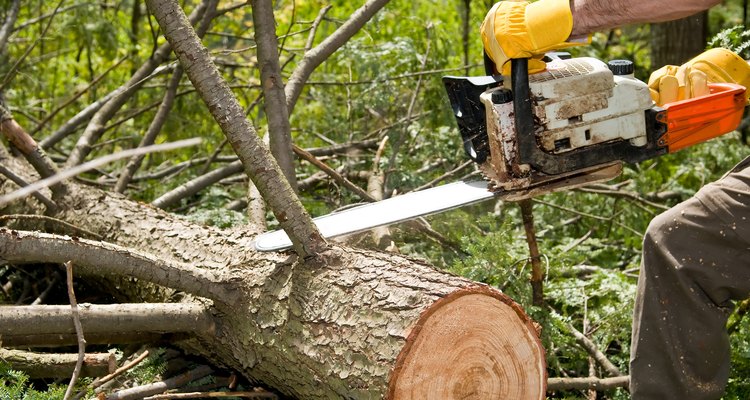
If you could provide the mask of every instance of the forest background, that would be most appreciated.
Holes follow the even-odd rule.
[[[385,241],[364,235],[348,239],[350,245],[394,250],[429,260],[435,266],[499,288],[519,303],[541,325],[550,377],[606,375],[576,341],[575,329],[595,344],[620,371],[627,372],[632,308],[643,234],[651,218],[720,176],[749,153],[746,135],[736,132],[693,148],[628,167],[620,178],[608,183],[534,199],[535,229],[544,270],[544,308],[532,304],[529,251],[518,205],[507,202],[489,202],[429,217],[426,225],[403,224],[389,229]],[[342,147],[346,151],[315,154],[337,173],[366,189],[370,177],[382,173],[381,196],[386,197],[461,179],[479,178],[472,163],[467,162],[440,78],[444,75],[484,75],[478,27],[491,2],[474,0],[418,1],[392,0],[363,29],[314,71],[289,117],[293,143],[303,149]],[[42,143],[80,111],[123,84],[164,40],[155,21],[140,1],[65,1],[54,16],[57,1],[22,1],[14,26],[0,49],[0,88],[6,106],[17,122]],[[197,222],[222,227],[242,226],[257,215],[247,211],[248,182],[225,138],[186,78],[179,83],[174,105],[156,139],[157,144],[198,137],[202,144],[182,150],[148,155],[123,192],[128,198],[154,204]],[[638,79],[646,80],[650,71],[666,63],[678,64],[709,46],[729,46],[747,58],[750,40],[745,28],[747,1],[727,0],[704,15],[665,28],[665,24],[629,26],[595,34],[591,46],[570,49],[575,56],[634,60]],[[220,2],[218,9],[230,10],[215,19],[202,40],[261,136],[267,134],[267,116],[263,109],[250,3]],[[310,47],[329,35],[362,4],[358,2],[279,1],[273,6],[284,81]],[[138,146],[160,103],[175,63],[165,63],[164,73],[154,73],[107,124],[104,139],[93,145],[91,159]],[[9,304],[28,304],[52,287],[44,302],[66,305],[65,285],[55,266],[32,269],[0,264],[0,300]],[[302,204],[314,217],[363,201],[357,194],[323,174],[317,166],[298,158],[293,163]],[[733,364],[727,399],[750,397],[750,322],[742,318],[747,307],[743,302],[730,320]],[[128,160],[121,160],[80,175],[78,181],[113,191]],[[73,150],[85,124],[46,147],[53,160],[63,163]],[[187,192],[184,186],[219,169],[223,174]],[[701,27],[690,37],[665,34],[679,25]],[[92,299],[107,297],[81,282],[80,296]],[[21,379],[4,367],[0,379],[8,388]],[[629,396],[622,388],[599,394],[600,398],[624,399]],[[9,18],[15,1],[2,0],[1,19]],[[557,393],[554,398],[592,396],[583,390]],[[269,229],[279,228],[270,212],[264,214]],[[37,393],[19,384],[16,393]],[[317,39],[309,44],[308,33],[315,28]],[[196,1],[183,5],[189,11]]]

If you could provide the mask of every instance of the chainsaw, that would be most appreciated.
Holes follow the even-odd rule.
[[[456,182],[371,203],[314,219],[322,235],[328,238],[359,232],[440,212],[494,198],[515,201],[613,179],[622,173],[623,163],[636,163],[676,151],[735,130],[741,121],[746,99],[744,86],[725,83],[709,83],[709,95],[659,106],[654,105],[647,84],[633,77],[633,62],[626,60],[615,60],[608,63],[589,57],[571,58],[565,54],[555,53],[546,55],[547,67],[544,72],[529,75],[527,59],[511,59],[511,76],[493,75],[478,77],[445,76],[443,80],[463,143],[465,154],[477,164],[485,179],[472,182]],[[272,251],[290,248],[291,242],[283,230],[261,234],[254,242],[258,251]]]

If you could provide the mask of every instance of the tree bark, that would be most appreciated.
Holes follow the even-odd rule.
[[[259,253],[251,250],[254,237],[244,231],[225,231],[192,223],[155,208],[73,183],[56,217],[96,233],[110,244],[46,235],[57,245],[44,251],[31,251],[26,242],[37,240],[34,236],[6,229],[0,233],[0,259],[33,261],[37,258],[70,257],[78,272],[96,276],[104,274],[119,288],[118,295],[132,300],[163,301],[175,291],[148,283],[157,282],[209,298],[210,310],[217,320],[215,332],[202,332],[180,345],[289,395],[302,399],[355,398],[481,398],[544,399],[546,380],[544,353],[533,324],[517,305],[497,290],[435,269],[422,261],[402,256],[347,248],[333,247],[317,257],[306,259],[283,253]],[[19,161],[11,158],[5,164],[22,175],[34,173]],[[86,258],[97,246],[106,250],[95,269],[96,257]],[[13,185],[0,178],[2,191],[13,190]],[[147,264],[160,269],[148,275]],[[120,261],[112,255],[124,252]],[[28,248],[22,257],[16,252]]]
[[[273,10],[273,0],[251,0],[253,21],[255,29],[254,35],[257,46],[257,54],[260,71],[266,116],[268,122],[270,150],[280,166],[293,190],[297,190],[294,159],[292,148],[291,129],[279,61],[278,42],[276,35],[276,23]]]
[[[154,332],[210,332],[215,329],[213,319],[203,306],[195,304],[179,304],[165,303],[163,304],[129,304],[103,305],[81,304],[79,309],[82,327],[85,333],[109,333],[128,332],[132,334]],[[0,337],[10,336],[75,333],[69,306],[0,306],[0,320],[7,322],[0,327]]]
[[[79,356],[73,353],[67,354],[36,353],[17,350],[9,350],[0,348],[0,359],[7,363],[14,369],[22,371],[27,374],[30,378],[61,378],[65,377],[70,378]],[[114,354],[108,353],[86,353],[84,357],[83,367],[81,371],[81,376],[90,377],[95,377],[104,376],[115,370],[115,358]]]
[[[235,152],[241,160],[246,172],[261,193],[279,222],[290,238],[297,253],[303,257],[313,256],[325,250],[326,243],[299,200],[273,157],[257,135],[255,129],[245,116],[243,108],[219,73],[207,50],[202,44],[176,0],[148,0],[147,5],[154,15],[191,81],[211,113],[229,140]]]

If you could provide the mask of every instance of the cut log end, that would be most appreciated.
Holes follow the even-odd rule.
[[[457,292],[437,302],[421,316],[420,320],[410,334],[406,345],[401,352],[391,378],[389,392],[389,399],[422,399],[426,398],[453,399],[544,399],[546,388],[546,363],[540,339],[531,321],[517,304],[499,292],[481,286]]]

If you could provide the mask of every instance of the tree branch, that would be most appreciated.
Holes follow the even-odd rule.
[[[212,316],[205,306],[194,303],[143,303],[102,305],[86,304],[79,306],[80,321],[83,330],[89,334],[126,333],[204,333],[209,334],[215,330],[215,324]],[[70,316],[70,307],[61,305],[42,305],[40,306],[4,306],[0,308],[0,335],[4,336],[37,335],[67,335],[76,331]]]
[[[166,88],[166,92],[158,109],[152,121],[138,146],[140,148],[152,145],[166,121],[175,99],[176,92],[183,74],[182,68],[178,66],[175,70]],[[145,155],[138,155],[131,158],[120,174],[119,178],[113,190],[119,193],[123,193],[127,187],[136,171],[140,167]]]
[[[91,89],[96,85],[113,70],[122,64],[128,57],[123,57],[90,82],[88,83],[86,87],[80,90],[61,104],[57,106],[43,118],[29,134],[33,137],[61,111],[63,110]],[[45,148],[41,142],[40,147]]]
[[[82,173],[102,166],[119,159],[131,157],[135,155],[149,153],[149,152],[166,151],[194,145],[200,143],[200,139],[196,138],[175,142],[156,145],[128,150],[102,157],[57,173],[44,179],[37,181],[9,194],[0,197],[0,206],[10,203],[10,202],[24,197],[40,189],[52,186]]]
[[[540,257],[534,224],[533,213],[533,203],[531,199],[525,199],[518,203],[521,209],[522,216],[527,242],[529,249],[529,259],[532,266],[532,273],[531,280],[533,304],[537,306],[543,306],[544,302],[543,289],[544,271],[541,265]]]
[[[353,13],[350,18],[331,35],[314,48],[306,53],[289,78],[285,89],[287,106],[291,114],[306,82],[309,78],[313,71],[360,30],[375,14],[387,4],[390,0],[368,0],[365,4]]]
[[[600,391],[612,390],[616,388],[623,387],[627,388],[629,384],[629,376],[618,376],[620,377],[604,378],[593,378],[589,377],[585,378],[549,378],[547,382],[547,391],[568,390],[588,390],[590,389]]]
[[[205,364],[180,375],[162,381],[135,387],[119,391],[112,394],[107,397],[108,400],[130,400],[141,399],[148,396],[161,393],[167,390],[180,387],[192,381],[206,376],[212,373],[213,369]]]
[[[317,31],[317,30],[325,15],[332,7],[332,5],[328,4],[321,9],[312,24],[310,28],[310,32],[309,32],[307,41],[304,48],[305,53],[309,52],[312,49]]]
[[[63,124],[55,131],[40,141],[39,146],[45,150],[50,148],[74,132],[76,128],[88,120],[119,92],[113,91],[93,102]]]
[[[237,174],[243,171],[243,166],[241,161],[235,161],[221,168],[216,169],[204,175],[195,178],[162,195],[151,203],[153,206],[164,209],[173,206],[183,199],[191,196],[211,185],[233,175]]]
[[[96,379],[88,385],[73,398],[75,400],[79,399],[85,396],[88,391],[95,389],[110,381],[125,372],[131,369],[143,361],[149,355],[149,351],[145,349],[141,354],[131,361],[124,365],[114,371],[110,371],[108,375]]]
[[[57,204],[37,190],[33,190],[30,194],[40,202],[46,206],[48,212],[53,213],[58,209]],[[0,165],[0,174],[6,176],[9,180],[13,182],[17,185],[22,188],[29,186],[29,183],[2,165]]]
[[[273,2],[269,0],[251,0],[253,21],[255,28],[254,35],[257,46],[257,55],[264,98],[264,102],[268,126],[270,150],[290,184],[293,190],[297,190],[294,159],[292,150],[291,129],[288,111],[279,61],[278,42],[275,31],[276,25],[273,10]]]
[[[246,172],[253,181],[293,243],[294,251],[302,257],[313,256],[325,250],[327,245],[317,228],[297,197],[276,162],[266,147],[258,137],[254,128],[244,115],[244,110],[219,73],[207,50],[193,30],[176,0],[146,0],[149,8],[158,21],[167,39],[172,45],[191,81],[214,118],[221,127],[242,162]]]
[[[35,140],[16,122],[9,110],[0,104],[0,130],[6,137],[24,156],[42,178],[48,178],[56,174],[58,170],[55,164],[37,144]],[[55,184],[50,186],[54,196],[62,196],[65,192],[65,188],[63,184]]]
[[[57,353],[40,353],[0,348],[0,359],[6,362],[14,369],[24,371],[31,379],[42,378],[61,378],[70,376],[77,363],[79,358],[79,354]],[[90,353],[84,355],[81,371],[81,376],[103,376],[114,370],[115,360],[114,354],[108,353]]]
[[[85,355],[86,341],[84,337],[83,329],[81,324],[79,310],[73,287],[73,265],[71,261],[65,262],[67,288],[70,305],[70,308],[77,338],[78,346],[78,357],[69,383],[64,395],[63,400],[68,400],[72,394],[74,386],[80,375],[84,360]]]
[[[21,0],[14,0],[10,7],[6,10],[7,14],[5,20],[3,24],[0,28],[0,54],[4,53],[5,47],[7,43],[11,33],[13,32],[13,27],[17,19],[20,8]]]
[[[106,332],[108,333],[91,334],[87,334],[86,339],[88,344],[97,344],[106,345],[115,343],[118,344],[126,344],[169,343],[173,343],[191,338],[193,334],[179,333],[171,333],[167,334],[157,333],[138,333]],[[77,338],[75,334],[26,334],[22,335],[7,335],[2,337],[2,346],[7,347],[38,348],[68,347],[77,345]]]
[[[22,220],[35,220],[47,222],[61,226],[69,231],[69,233],[74,233],[78,235],[83,235],[96,240],[100,240],[104,239],[100,235],[59,219],[43,215],[27,214],[11,214],[9,215],[4,215],[0,216],[0,223],[11,219]]]
[[[63,263],[72,259],[82,273],[95,275],[128,276],[229,304],[237,300],[229,283],[223,281],[216,273],[180,263],[162,259],[143,253],[112,244],[81,239],[64,237],[37,232],[15,231],[0,228],[0,259],[12,262],[38,262]]]
[[[374,202],[378,200],[372,196],[367,192],[350,181],[308,152],[293,144],[293,149],[297,155],[311,163],[320,169],[333,179],[338,183],[350,190],[362,199],[369,202]]]
[[[571,331],[576,341],[610,376],[617,377],[623,376],[619,369],[598,349],[598,346],[581,332],[571,325],[567,323],[567,328]]]
[[[52,19],[57,15],[64,0],[60,0],[54,10],[48,22],[42,31],[39,37],[27,48],[22,56],[18,58],[6,73],[0,85],[0,93],[4,93],[6,88],[15,77],[21,64],[23,63],[38,43],[45,39],[52,22]]]

